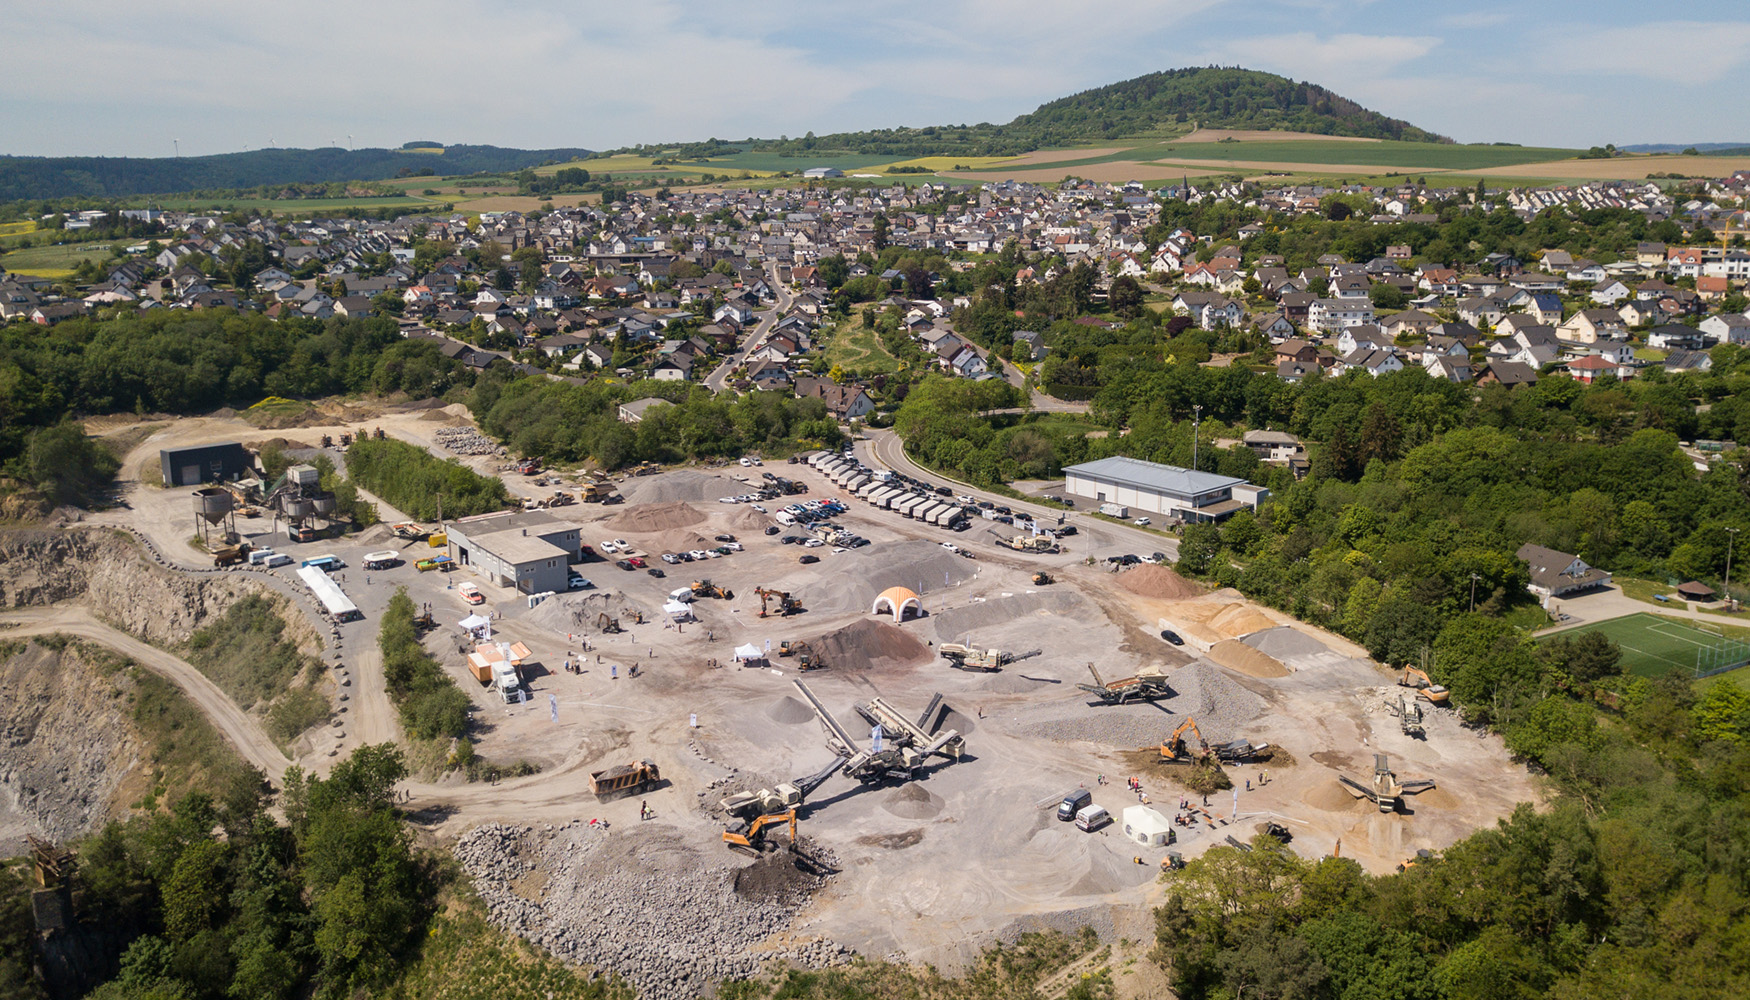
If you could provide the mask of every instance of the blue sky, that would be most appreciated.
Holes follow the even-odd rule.
[[[874,4],[826,0],[636,0],[612,4],[587,0],[315,0],[273,5],[202,0],[66,0],[13,8],[0,44],[0,153],[132,155],[206,154],[267,146],[392,145],[415,139],[531,147],[612,147],[643,142],[1007,120],[1052,98],[1161,69],[1215,63],[1267,70],[1321,84],[1379,111],[1460,140],[1584,146],[1604,143],[1750,141],[1750,5],[1738,0],[1693,0],[1667,8],[1626,0],[1497,2],[1443,5],[1362,0],[886,0]]]

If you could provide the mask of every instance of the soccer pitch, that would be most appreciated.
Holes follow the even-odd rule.
[[[1657,677],[1672,671],[1693,675],[1697,667],[1699,649],[1711,651],[1702,656],[1704,670],[1742,659],[1750,659],[1750,644],[1725,638],[1719,634],[1679,620],[1650,613],[1638,613],[1564,631],[1556,634],[1572,637],[1585,632],[1599,632],[1621,647],[1623,668],[1628,672],[1643,677]]]

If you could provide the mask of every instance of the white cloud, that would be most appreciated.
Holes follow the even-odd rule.
[[[1683,84],[1713,83],[1723,80],[1733,71],[1750,62],[1750,22],[1738,21],[1705,22],[1691,21],[1669,21],[1575,33],[1553,48],[1553,68],[1580,74],[1629,75]]]

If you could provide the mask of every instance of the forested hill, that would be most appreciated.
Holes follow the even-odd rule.
[[[1151,135],[1181,135],[1195,126],[1204,128],[1288,130],[1342,136],[1433,142],[1453,141],[1368,109],[1317,85],[1262,72],[1236,68],[1206,67],[1168,70],[1101,87],[1050,102],[1004,125],[905,127],[759,143],[756,148],[782,152],[848,152],[913,156],[934,155],[1012,155],[1046,147]]]
[[[1330,135],[1427,142],[1451,142],[1401,120],[1390,118],[1321,87],[1268,73],[1237,68],[1208,67],[1168,70],[1086,91],[1050,102],[1004,126],[1004,132],[1049,136],[1049,144],[1147,134],[1170,126],[1194,123],[1203,128],[1292,130]]]
[[[263,149],[207,156],[153,158],[131,157],[32,157],[0,156],[0,201],[78,196],[113,197],[287,184],[380,180],[426,172],[445,175],[514,171],[547,163],[568,161],[588,156],[590,151],[572,148],[527,150],[478,145],[405,149]]]

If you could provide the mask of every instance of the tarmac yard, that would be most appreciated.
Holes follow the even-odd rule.
[[[959,760],[933,759],[913,782],[867,786],[838,774],[810,795],[799,817],[805,841],[836,858],[835,874],[793,899],[785,939],[819,938],[864,954],[957,968],[997,938],[1045,925],[1144,938],[1164,850],[1125,840],[1121,811],[1144,800],[1171,819],[1185,791],[1153,749],[1189,714],[1211,744],[1242,738],[1281,747],[1293,764],[1228,766],[1236,791],[1191,797],[1197,812],[1171,849],[1192,857],[1231,836],[1246,842],[1266,820],[1286,826],[1297,854],[1351,856],[1371,872],[1388,872],[1421,848],[1439,849],[1541,795],[1535,779],[1510,760],[1499,739],[1464,728],[1450,710],[1426,706],[1425,740],[1404,735],[1386,706],[1411,693],[1349,643],[1252,604],[1232,590],[1205,595],[1158,566],[1111,573],[1098,524],[1085,522],[1063,555],[1024,555],[996,546],[988,521],[956,534],[851,500],[838,522],[872,542],[858,549],[805,548],[763,533],[767,515],[717,498],[753,489],[730,478],[768,470],[808,484],[806,499],[842,495],[805,465],[771,464],[762,469],[685,470],[625,480],[623,505],[573,505],[551,513],[580,523],[585,543],[625,538],[664,578],[597,560],[574,567],[595,586],[530,602],[462,568],[450,574],[415,572],[419,542],[400,567],[364,576],[362,554],[387,547],[382,527],[342,541],[271,545],[295,557],[332,551],[348,564],[343,585],[366,619],[344,627],[346,666],[360,673],[350,711],[383,694],[368,654],[382,605],[398,585],[439,620],[427,646],[476,702],[477,751],[491,760],[536,762],[542,773],[493,785],[419,781],[407,784],[414,819],[437,841],[453,842],[486,824],[491,845],[467,841],[475,877],[498,879],[512,864],[549,872],[493,909],[507,925],[581,961],[614,962],[563,944],[591,933],[554,922],[612,919],[586,904],[559,912],[546,887],[589,884],[590,858],[625,860],[625,850],[553,851],[530,843],[583,836],[652,839],[648,877],[680,879],[752,862],[722,844],[721,797],[816,773],[833,758],[813,711],[792,683],[799,677],[865,749],[871,728],[854,707],[878,696],[914,720],[939,692],[946,706],[942,724],[966,738]],[[527,703],[507,706],[466,672],[461,617],[490,610],[497,637],[529,646]],[[137,490],[133,509],[104,516],[145,530],[167,552],[191,535],[187,490]],[[1438,783],[1390,815],[1342,790],[1339,773],[1370,784],[1375,753],[1386,753],[1398,777]],[[588,791],[589,772],[646,757],[661,767],[663,788],[601,804]],[[1158,701],[1106,706],[1076,685],[1091,682],[1090,663],[1107,682],[1159,666],[1175,693]],[[992,672],[955,669],[936,650],[944,641],[1036,654]],[[1120,822],[1090,834],[1055,819],[1058,800],[1082,786]],[[695,621],[664,625],[663,604],[671,590],[705,578],[736,596],[694,600]],[[918,592],[925,614],[902,622],[869,613],[875,594],[896,585]],[[746,550],[702,562],[664,565],[660,553],[698,547],[727,532]],[[806,611],[760,619],[756,586],[791,592]],[[177,440],[259,439],[264,434],[211,418]],[[804,674],[776,649],[785,640],[808,640],[826,666]],[[434,426],[412,417],[382,421],[391,434],[428,437]],[[470,579],[489,595],[483,609],[466,606],[453,586]],[[741,666],[734,648],[771,642],[770,660]],[[654,996],[670,992],[660,971],[639,975]],[[604,611],[625,629],[604,635],[594,625]],[[168,434],[149,439],[125,468],[160,446]],[[1178,631],[1186,646],[1159,639],[1161,628]],[[786,952],[813,961],[834,950]],[[271,525],[238,519],[246,535]],[[1035,587],[1041,569],[1058,582]]]

